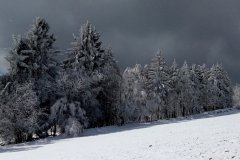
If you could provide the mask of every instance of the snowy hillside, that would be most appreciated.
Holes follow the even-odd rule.
[[[61,139],[57,137],[53,139],[47,139],[26,144],[23,144],[1,147],[0,152],[0,160],[50,160],[191,160],[195,159],[214,160],[240,159],[240,111],[235,109],[229,110],[215,111],[183,119],[183,118],[174,119],[142,124],[130,124],[125,126],[119,127],[114,126],[95,129],[90,129],[85,131],[83,137],[68,139]]]

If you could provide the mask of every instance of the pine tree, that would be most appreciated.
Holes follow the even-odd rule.
[[[80,30],[79,36],[74,36],[74,38],[75,42],[71,42],[73,47],[69,50],[69,57],[68,59],[64,61],[65,67],[72,68],[83,68],[88,74],[90,76],[96,72],[98,71],[98,69],[104,65],[103,60],[104,62],[104,56],[105,50],[101,47],[102,42],[100,40],[99,42],[100,34],[96,32],[95,28],[88,22],[82,26]]]
[[[207,82],[209,71],[209,70],[204,63],[203,65],[196,65],[193,67],[192,68],[195,78],[196,76],[195,81],[196,89],[198,92],[198,108],[196,108],[197,113],[205,111],[204,110],[205,107],[206,109],[208,96],[207,93]]]
[[[146,106],[146,92],[144,89],[144,81],[142,73],[142,67],[140,64],[136,64],[134,68],[126,68],[124,72],[123,73],[122,96],[121,112],[120,115],[125,123],[130,121],[131,122],[136,121],[134,122],[146,121],[148,116],[149,116],[149,112]]]
[[[211,104],[211,105],[212,108],[209,109],[217,109],[226,108],[232,106],[232,97],[233,93],[230,79],[229,78],[226,71],[223,69],[222,65],[218,64],[215,65],[214,64],[210,70],[208,81],[208,85],[209,101],[208,103]]]
[[[47,135],[47,131],[49,127],[48,118],[49,113],[50,115],[50,107],[55,101],[58,96],[58,87],[55,79],[57,75],[57,63],[54,57],[56,55],[57,51],[54,49],[53,44],[55,41],[53,34],[49,34],[49,25],[44,19],[40,18],[36,18],[33,24],[31,29],[29,30],[24,38],[20,37],[14,38],[15,44],[12,49],[11,49],[7,58],[10,64],[10,77],[12,77],[10,83],[15,84],[19,83],[20,84],[30,81],[33,83],[33,89],[36,93],[38,97],[40,102],[38,107],[41,108],[42,114],[38,116],[39,133],[37,134],[42,134],[43,130]]]
[[[146,85],[148,96],[149,98],[153,100],[153,103],[155,103],[157,106],[157,118],[165,118],[167,115],[167,99],[168,93],[170,86],[170,78],[168,68],[164,59],[160,51],[157,52],[157,53],[152,60],[152,61],[148,68],[146,81]],[[153,104],[149,104],[152,105],[154,105]]]
[[[102,89],[102,91],[101,89],[97,98],[101,106],[101,110],[103,111],[103,116],[104,114],[103,120],[106,125],[112,125],[117,122],[118,117],[116,116],[117,114],[120,103],[120,90],[121,80],[122,78],[116,62],[114,58],[113,57],[111,50],[106,50],[103,57],[104,61],[104,65],[98,69],[102,76],[102,80],[100,81],[99,85]]]
[[[114,124],[117,118],[116,116],[117,112],[117,107],[119,104],[120,91],[120,87],[121,77],[116,62],[113,58],[111,51],[103,48],[101,44],[100,38],[100,34],[96,32],[95,28],[91,24],[87,22],[86,24],[82,26],[79,36],[75,38],[75,42],[72,43],[73,47],[69,51],[69,58],[64,61],[64,68],[71,68],[77,70],[82,70],[92,81],[91,90],[98,90],[98,93],[94,93],[99,104],[100,110],[102,111],[102,118],[97,121],[100,123],[95,125],[105,125]]]
[[[193,64],[190,69],[190,74],[192,83],[191,84],[192,90],[193,88],[192,101],[192,114],[196,114],[201,112],[203,111],[203,107],[201,101],[201,99],[200,99],[202,95],[201,92],[202,87],[203,87],[200,81],[201,78],[198,72],[199,70],[198,71],[198,66],[195,64]]]
[[[20,82],[29,79],[38,79],[44,76],[54,76],[53,69],[56,65],[56,61],[53,58],[53,54],[57,52],[53,49],[53,44],[55,41],[53,34],[49,34],[49,25],[44,19],[40,18],[36,18],[33,24],[31,29],[27,33],[25,38],[19,37],[14,37],[14,43],[15,41],[14,47],[10,50],[9,55],[7,58],[10,64],[10,73],[14,75],[14,78],[20,79]]]
[[[194,89],[192,80],[191,79],[191,75],[189,67],[186,61],[185,61],[183,65],[180,70],[181,80],[180,78],[181,84],[180,102],[180,108],[182,111],[182,115],[185,116],[191,115],[193,112],[193,108],[195,101]]]
[[[180,105],[179,107],[180,102],[179,99],[179,95],[181,87],[180,85],[179,87],[179,78],[180,80],[179,70],[178,66],[175,60],[175,58],[173,62],[173,63],[169,69],[170,78],[171,80],[169,93],[168,98],[168,118],[173,118],[181,115],[180,110]]]

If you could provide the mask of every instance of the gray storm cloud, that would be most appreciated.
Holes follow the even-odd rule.
[[[77,33],[81,25],[87,20],[94,24],[99,32],[102,34],[102,39],[105,46],[110,46],[121,68],[134,65],[136,63],[148,63],[156,50],[160,47],[169,63],[175,58],[181,66],[185,59],[190,63],[197,63],[199,64],[206,63],[210,65],[217,62],[223,63],[234,82],[240,82],[240,74],[238,73],[240,68],[240,45],[240,1],[234,0],[200,0],[171,0],[123,0],[119,1],[115,0],[55,0],[41,0],[37,1],[27,0],[2,0],[0,3],[0,48],[9,48],[12,43],[12,34],[24,34],[30,26],[31,23],[36,16],[40,16],[46,18],[51,27],[51,31],[56,35],[57,39],[56,47],[63,49],[70,47],[70,43],[73,39],[72,34]],[[0,68],[7,67],[1,55]]]

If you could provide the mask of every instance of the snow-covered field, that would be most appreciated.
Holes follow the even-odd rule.
[[[120,127],[115,126],[100,128],[86,130],[82,137],[66,139],[61,139],[60,137],[50,138],[34,142],[24,144],[5,146],[0,148],[0,160],[193,160],[197,159],[212,160],[217,160],[240,159],[240,111],[235,109],[228,111],[224,110],[224,113],[211,112],[187,118],[181,118],[142,124],[131,124]]]

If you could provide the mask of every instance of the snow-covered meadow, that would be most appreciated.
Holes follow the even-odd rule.
[[[240,159],[240,110],[234,109],[228,109],[226,110],[215,111],[185,118],[174,119],[157,121],[158,122],[135,124],[129,124],[121,127],[113,126],[85,130],[82,137],[65,139],[59,137],[44,139],[29,143],[14,145],[4,146],[0,148],[0,160],[41,160],[45,159],[58,160],[172,160],[196,160],[200,159],[209,160],[217,160]]]

